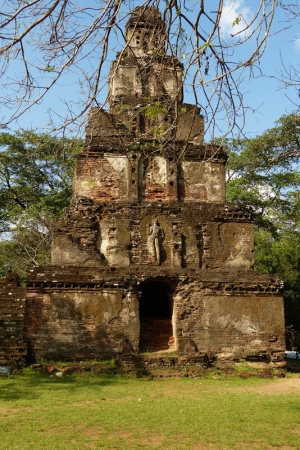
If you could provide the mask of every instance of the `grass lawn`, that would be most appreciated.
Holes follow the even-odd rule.
[[[110,449],[178,449],[182,450],[223,449],[279,449],[283,450],[300,449],[300,380],[296,375],[292,378],[270,380],[252,379],[242,380],[173,378],[163,379],[131,379],[118,376],[98,376],[88,373],[66,376],[62,378],[52,378],[26,369],[23,376],[13,375],[7,378],[0,378],[0,449]]]

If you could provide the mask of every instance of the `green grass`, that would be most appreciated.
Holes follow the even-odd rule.
[[[252,379],[244,380],[188,379],[133,379],[116,376],[97,377],[90,373],[68,376],[61,379],[49,377],[26,369],[23,376],[12,375],[8,378],[0,378],[0,449],[7,449],[120,449],[177,449],[181,450],[224,449],[280,449],[284,450],[300,449],[300,393],[271,395],[266,388],[281,381]]]

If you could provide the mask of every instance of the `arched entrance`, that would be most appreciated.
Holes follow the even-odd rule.
[[[141,284],[142,292],[140,298],[140,342],[139,347],[141,352],[155,352],[163,350],[173,350],[173,328],[172,324],[173,306],[172,292],[168,285],[165,282],[153,281],[147,281]]]

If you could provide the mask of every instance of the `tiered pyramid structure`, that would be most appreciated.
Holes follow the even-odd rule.
[[[53,234],[52,265],[48,267],[36,267],[28,278],[24,328],[25,339],[37,357],[56,359],[93,359],[107,355],[167,352],[224,362],[249,361],[278,366],[284,365],[284,321],[281,285],[275,277],[253,271],[253,222],[250,208],[225,204],[225,170],[226,154],[221,147],[203,143],[204,123],[198,107],[183,102],[182,65],[175,57],[166,54],[166,37],[165,25],[158,10],[153,7],[138,7],[132,13],[125,29],[126,40],[124,48],[116,57],[109,75],[109,109],[93,108],[89,113],[84,152],[78,156],[74,181],[73,200],[64,217],[55,227]]]

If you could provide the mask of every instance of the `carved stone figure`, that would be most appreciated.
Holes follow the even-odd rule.
[[[164,230],[160,228],[160,224],[156,218],[151,226],[149,223],[148,240],[147,245],[149,253],[155,262],[159,265],[161,261],[160,246],[163,239],[165,235]]]

